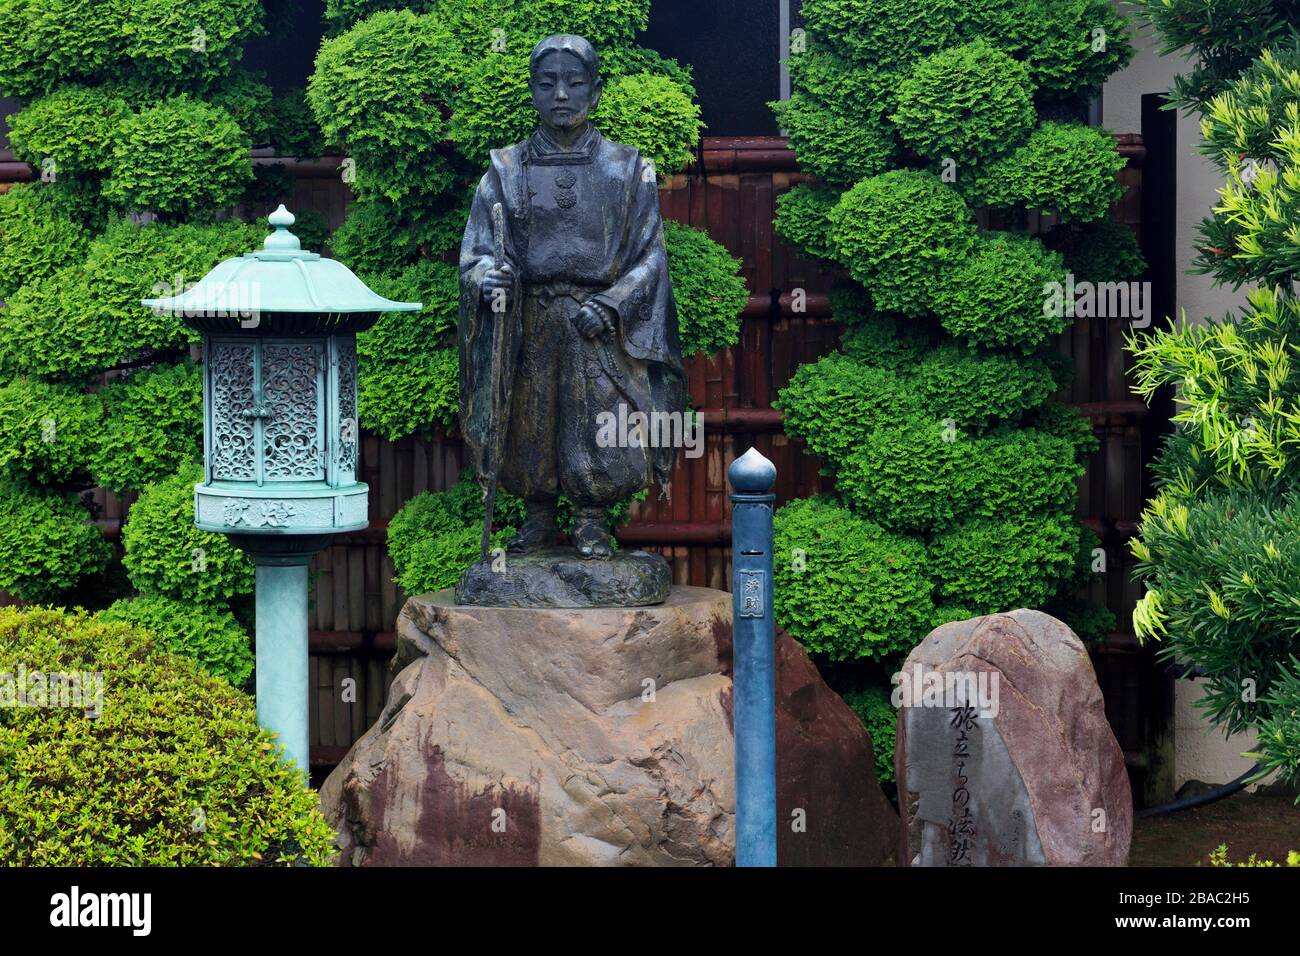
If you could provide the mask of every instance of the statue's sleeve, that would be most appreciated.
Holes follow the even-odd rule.
[[[628,354],[638,359],[663,363],[676,367],[680,365],[676,306],[669,279],[656,179],[653,168],[637,155],[630,165],[629,174],[633,180],[629,187],[623,249],[618,261],[628,263],[611,288],[593,297],[617,313],[621,338]]]

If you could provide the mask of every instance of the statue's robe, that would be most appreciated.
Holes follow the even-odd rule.
[[[508,321],[506,367],[514,367],[499,485],[529,501],[547,501],[562,492],[580,506],[610,505],[656,482],[668,482],[676,453],[664,430],[631,428],[611,444],[606,412],[622,423],[663,421],[655,414],[684,411],[686,391],[679,350],[676,308],[670,284],[654,172],[634,148],[610,142],[592,128],[573,148],[561,149],[540,130],[525,142],[492,153],[491,166],[477,187],[461,250],[460,357],[461,428],[481,478],[490,452],[494,321]],[[515,306],[502,315],[482,298],[482,276],[494,266],[493,207],[500,202],[505,210],[504,256],[517,280],[507,294]],[[606,338],[586,339],[572,321],[588,298],[609,307],[616,331]]]

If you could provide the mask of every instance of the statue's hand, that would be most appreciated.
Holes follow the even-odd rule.
[[[578,330],[584,337],[593,340],[599,337],[608,337],[613,331],[613,323],[605,308],[596,302],[587,301],[573,319]]]
[[[485,272],[481,281],[482,295],[483,300],[490,304],[499,301],[505,303],[504,297],[499,297],[497,290],[503,290],[507,295],[513,287],[515,279],[513,270],[508,263],[501,269],[490,269]]]

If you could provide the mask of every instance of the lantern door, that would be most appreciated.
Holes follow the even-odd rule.
[[[317,340],[244,339],[211,339],[207,348],[205,376],[210,395],[207,443],[209,480],[265,483],[322,481],[325,477],[325,341]]]

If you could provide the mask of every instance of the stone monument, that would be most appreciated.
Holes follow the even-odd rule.
[[[894,692],[900,707],[895,755],[901,817],[900,861],[925,866],[1123,865],[1127,863],[1133,820],[1131,793],[1123,755],[1106,719],[1101,694],[1085,647],[1065,624],[1039,611],[1021,610],[942,625],[908,655]]]

